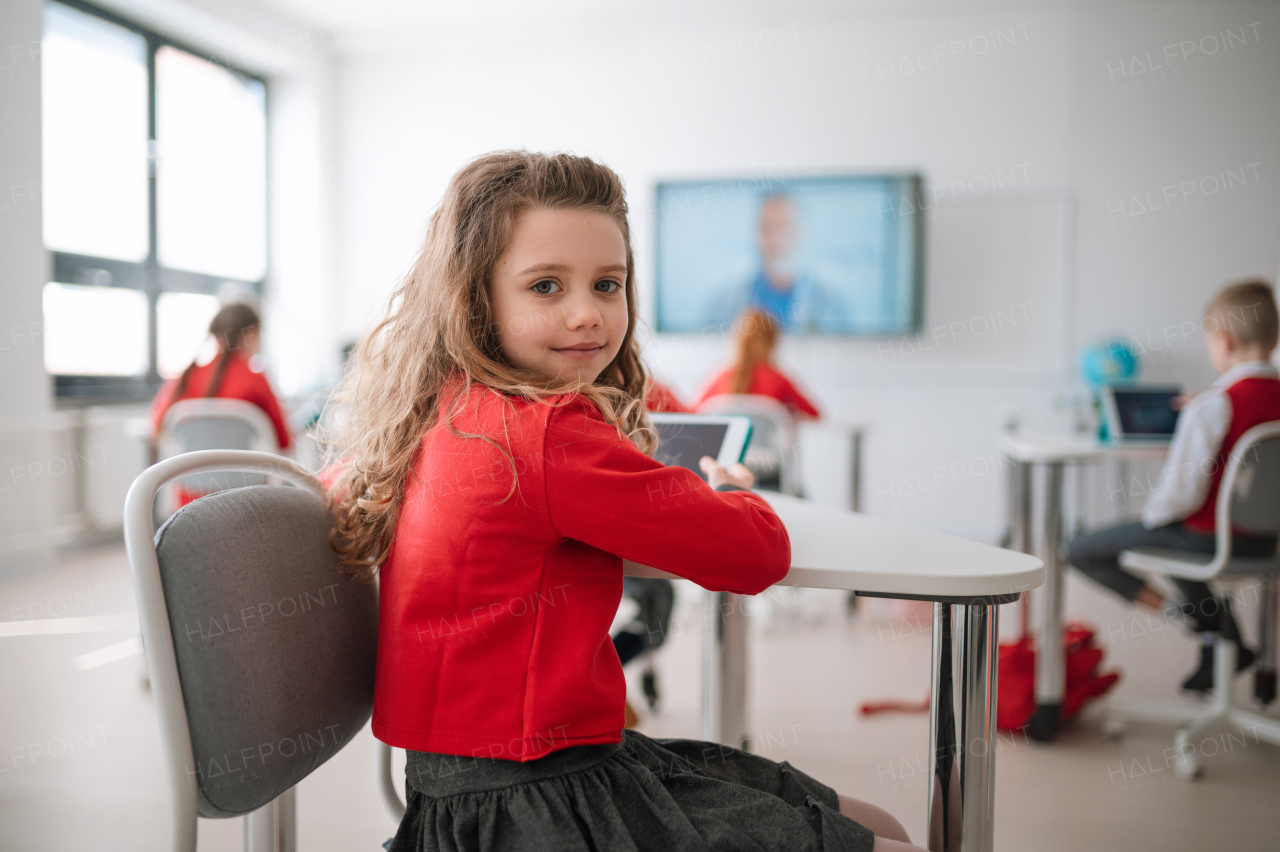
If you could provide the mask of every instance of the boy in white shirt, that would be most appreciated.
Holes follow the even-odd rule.
[[[1170,577],[1185,599],[1175,606],[1144,580],[1119,568],[1119,552],[1136,547],[1169,547],[1210,554],[1216,550],[1215,509],[1219,485],[1232,447],[1245,431],[1261,423],[1280,419],[1280,375],[1270,361],[1280,330],[1280,321],[1271,284],[1260,280],[1249,280],[1223,288],[1209,304],[1203,325],[1210,360],[1220,377],[1210,388],[1183,404],[1160,484],[1152,493],[1142,513],[1142,522],[1111,527],[1078,537],[1069,543],[1068,561],[1087,575],[1132,601],[1182,617],[1193,631],[1201,634],[1226,632],[1237,636],[1237,671],[1250,667],[1256,655],[1242,644],[1230,614],[1205,583]],[[1277,537],[1233,533],[1232,553],[1243,557],[1275,553]],[[1199,668],[1181,685],[1185,689],[1206,691],[1213,687],[1213,659],[1211,637],[1205,636]]]

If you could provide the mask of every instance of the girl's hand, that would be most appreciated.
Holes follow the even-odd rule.
[[[725,484],[730,484],[749,490],[754,484],[754,474],[741,463],[736,463],[732,469],[727,469],[709,456],[702,456],[699,461],[699,466],[707,477],[709,483],[713,489]]]

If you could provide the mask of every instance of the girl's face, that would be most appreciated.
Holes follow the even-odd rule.
[[[551,378],[568,378],[591,384],[619,352],[628,327],[626,247],[621,230],[608,215],[590,210],[530,209],[517,217],[509,245],[497,261],[488,288],[497,327],[497,338],[502,351],[513,364]]]

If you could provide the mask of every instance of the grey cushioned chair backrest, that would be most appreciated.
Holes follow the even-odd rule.
[[[209,415],[199,418],[181,421],[173,427],[173,433],[180,443],[184,453],[212,449],[255,449],[254,438],[256,431],[251,424],[238,419]],[[205,473],[183,477],[179,480],[186,488],[201,493],[209,493],[238,485],[262,484],[266,479],[250,474]]]
[[[1263,441],[1244,451],[1240,469],[1237,473],[1232,496],[1231,515],[1233,525],[1252,531],[1271,533],[1280,532],[1280,438]]]
[[[203,817],[234,817],[261,807],[304,778],[344,746],[368,721],[372,708],[377,636],[377,598],[375,586],[354,582],[337,570],[337,557],[327,544],[331,521],[322,497],[306,488],[251,486],[213,493],[175,513],[156,534],[156,547],[196,766],[190,770],[199,787],[198,812]]]

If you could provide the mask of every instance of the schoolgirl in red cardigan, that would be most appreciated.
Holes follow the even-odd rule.
[[[456,174],[431,222],[419,258],[394,293],[388,314],[361,342],[356,365],[338,397],[343,428],[335,447],[345,461],[330,490],[337,517],[334,540],[347,571],[380,581],[380,628],[373,729],[379,740],[408,749],[405,814],[391,850],[637,849],[652,850],[769,849],[913,850],[898,822],[882,810],[844,797],[792,767],[718,745],[686,740],[653,740],[623,728],[624,680],[608,631],[621,598],[623,558],[663,569],[714,589],[756,594],[786,575],[791,555],[787,531],[765,501],[750,491],[751,472],[702,460],[707,479],[653,460],[654,438],[643,405],[647,380],[636,338],[634,270],[622,183],[611,170],[584,157],[505,151],[480,157]]]

